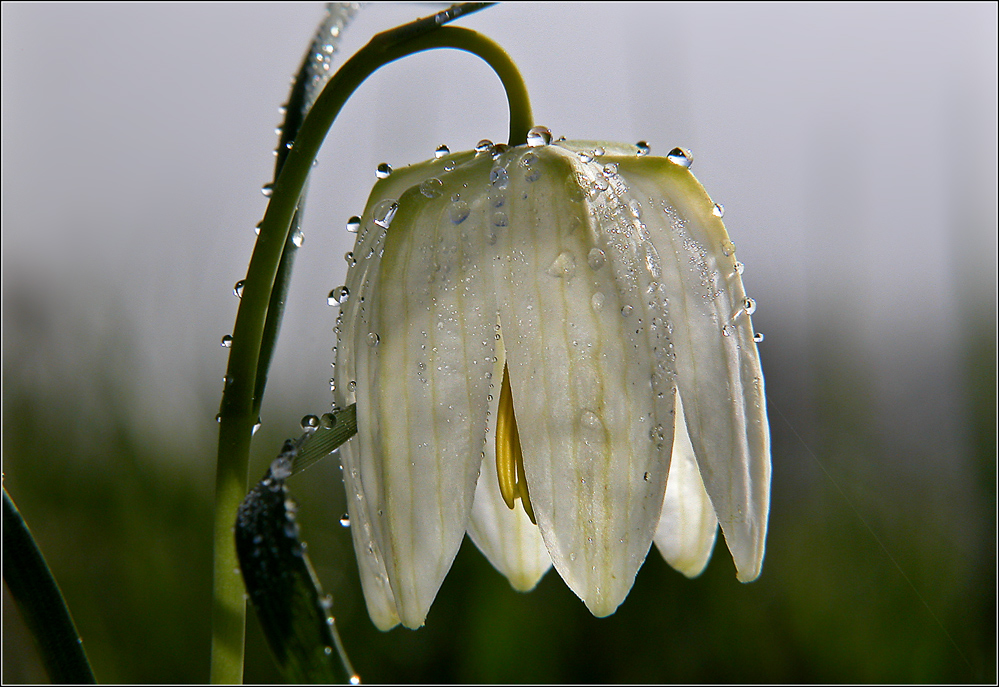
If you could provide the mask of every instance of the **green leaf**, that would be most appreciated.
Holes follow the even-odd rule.
[[[29,629],[37,640],[43,663],[53,683],[76,683],[95,684],[95,679],[71,616],[56,582],[26,523],[4,487],[3,492],[3,577],[24,618]]]
[[[332,599],[323,593],[299,536],[295,504],[285,483],[289,476],[329,454],[357,432],[354,405],[336,416],[326,415],[322,426],[294,441],[288,440],[262,480],[252,489],[239,507],[235,529],[236,549],[248,596],[257,613],[265,635],[284,677],[292,682],[360,682],[345,653],[331,613]]]

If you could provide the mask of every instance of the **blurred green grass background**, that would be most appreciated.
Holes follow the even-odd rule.
[[[305,539],[324,588],[335,596],[334,609],[349,654],[365,682],[993,682],[995,675],[995,332],[984,324],[966,329],[962,454],[949,463],[973,468],[949,474],[923,468],[929,459],[880,430],[866,385],[870,370],[828,350],[807,370],[812,396],[799,397],[801,371],[782,366],[779,331],[771,324],[762,351],[771,401],[774,473],[770,534],[763,576],[751,585],[738,584],[728,553],[720,543],[705,574],[692,582],[669,569],[653,548],[626,602],[611,618],[594,619],[553,571],[529,594],[516,593],[466,540],[422,630],[377,631],[366,616],[348,531],[336,524],[345,509],[336,461],[328,459],[292,479]],[[42,388],[24,372],[48,353],[7,346],[4,363],[3,440],[4,482],[32,528],[67,598],[99,682],[204,682],[209,674],[211,509],[214,445],[203,441],[192,457],[146,439],[143,426],[127,409],[130,346],[120,323],[92,348],[97,358],[86,363],[89,406],[75,407],[73,386]],[[5,590],[3,676],[5,682],[45,681],[31,643]],[[250,617],[246,682],[281,681],[254,618]],[[292,416],[272,409],[272,416],[290,418],[285,428],[264,428],[256,438],[252,478],[259,479],[284,437],[296,434]]]
[[[422,630],[376,631],[363,606],[349,532],[337,524],[346,507],[336,461],[328,459],[291,479],[304,537],[356,668],[366,682],[784,682],[995,683],[996,675],[996,4],[992,3],[700,3],[530,4],[503,3],[464,21],[502,44],[525,72],[539,122],[570,138],[652,142],[657,155],[679,144],[694,151],[696,175],[721,203],[755,300],[773,437],[773,499],[766,559],[759,581],[741,586],[722,542],[701,578],[686,581],[651,551],[630,595],[614,616],[594,620],[553,571],[529,594],[517,594],[466,540]],[[73,612],[98,680],[119,683],[205,682],[209,674],[212,506],[218,407],[226,356],[218,341],[231,328],[236,305],[231,286],[243,276],[265,200],[258,190],[270,177],[277,108],[322,12],[321,4],[103,4],[3,3],[2,416],[3,481],[35,533]],[[378,163],[400,166],[427,158],[441,142],[458,151],[507,131],[501,91],[484,66],[442,50],[390,67],[359,91],[334,129],[312,181],[305,234],[251,464],[250,479],[258,479],[304,414],[326,411],[334,313],[325,295],[345,278],[341,256],[353,246],[343,222],[362,207]],[[5,587],[2,678],[5,683],[47,680]],[[425,5],[378,3],[363,11],[344,37],[348,55],[375,33],[430,11]],[[251,612],[246,681],[280,681]]]

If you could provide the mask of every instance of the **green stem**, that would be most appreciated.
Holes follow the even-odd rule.
[[[232,532],[235,514],[248,489],[248,471],[250,440],[264,388],[257,388],[257,377],[267,371],[258,369],[268,307],[282,253],[312,164],[332,123],[352,93],[378,68],[408,55],[436,48],[460,49],[479,56],[494,69],[506,90],[510,112],[510,145],[525,144],[533,119],[527,89],[514,63],[496,43],[469,29],[441,26],[430,18],[376,36],[333,76],[309,112],[275,184],[251,258],[236,319],[220,413],[220,433],[217,465],[214,540],[213,628],[211,681],[237,683],[242,680],[245,621],[244,588],[237,569],[238,564]]]

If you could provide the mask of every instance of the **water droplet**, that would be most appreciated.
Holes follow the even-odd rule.
[[[650,482],[651,476],[649,472],[645,472],[643,476],[643,480],[646,482]]]
[[[745,265],[737,260],[734,264],[734,269],[736,274],[741,275],[745,272]]]
[[[348,384],[348,390],[353,393],[356,389],[356,382],[355,380],[351,380]]]
[[[301,247],[304,243],[304,233],[300,230],[296,230],[292,235],[291,239],[294,246],[297,247]]]
[[[719,203],[714,203],[712,210],[712,214],[721,219],[724,215],[725,210],[723,205]]]
[[[436,159],[440,159],[450,153],[450,149],[447,145],[441,144],[435,150],[434,154]]]
[[[337,419],[335,415],[331,411],[323,414],[320,418],[320,424],[322,428],[328,429],[332,429],[336,425]]]
[[[355,674],[350,677],[350,684],[355,685],[355,686],[360,684],[361,680],[360,676]]]
[[[722,327],[722,335],[726,337],[730,336],[733,328],[729,325],[727,324]]]
[[[574,552],[570,552],[569,557],[570,561],[575,561],[577,557],[577,554]]]
[[[350,524],[350,519],[349,514],[344,514],[339,521],[340,525],[345,528],[349,528],[351,523]]]
[[[492,224],[497,227],[504,227],[508,226],[508,217],[506,213],[502,211],[496,211],[492,216]]]
[[[496,143],[493,147],[492,152],[492,156],[494,160],[498,160],[509,148],[508,144],[502,143]]]
[[[449,209],[449,217],[452,223],[456,225],[462,223],[469,216],[470,212],[468,204],[464,201],[459,200],[451,205]]]
[[[445,172],[449,172],[453,170],[456,166],[456,163],[452,160],[448,160],[444,165],[444,170]]]
[[[387,163],[382,162],[378,165],[376,169],[376,177],[379,179],[384,179],[390,176],[392,172],[392,167]]]
[[[375,224],[383,228],[388,228],[398,209],[398,203],[390,199],[386,199],[377,204],[373,211],[373,220]]]
[[[361,222],[360,217],[356,216],[353,216],[348,219],[346,226],[346,230],[351,233],[357,233],[359,230]]]
[[[752,315],[755,311],[757,306],[755,300],[749,297],[745,297],[743,300],[743,308],[747,314]]]
[[[692,154],[688,150],[678,147],[677,147],[668,152],[667,159],[671,162],[685,168],[689,168],[692,163]]]
[[[380,339],[377,333],[373,332],[369,332],[366,338],[367,340],[367,344],[372,347],[377,346],[379,343]]]
[[[217,423],[221,423],[222,419],[222,417],[221,413],[218,413],[215,417],[215,419]]]
[[[230,348],[232,344],[233,339],[231,335],[227,334],[221,338],[221,346],[226,348]]]
[[[759,343],[763,341],[764,339],[764,335],[760,332],[756,332],[753,337],[754,342]]]
[[[324,654],[328,656],[332,654],[332,647],[328,646],[324,646]]]
[[[605,252],[595,246],[589,252],[587,261],[590,268],[596,270],[601,268],[605,263]]]
[[[594,190],[598,193],[606,191],[609,187],[608,180],[601,175],[594,180],[592,185]]]
[[[577,151],[577,155],[583,163],[587,163],[592,162],[593,158],[592,154],[588,152],[584,151]]]
[[[437,198],[443,195],[443,183],[439,178],[434,177],[424,180],[420,185],[420,191],[426,198]]]
[[[481,154],[488,152],[493,148],[493,142],[488,139],[481,139],[477,144],[474,149],[476,153]]]
[[[352,266],[357,263],[354,259],[354,255],[352,251],[349,251],[344,254],[344,259],[348,266]]]
[[[631,212],[635,219],[640,219],[642,212],[642,207],[640,202],[636,199],[632,199],[629,203],[629,208]]]
[[[532,152],[528,152],[521,157],[520,161],[520,165],[526,169],[532,168],[538,159],[536,154]]]
[[[528,131],[527,138],[527,145],[530,147],[539,147],[549,145],[552,140],[552,134],[548,128],[543,126],[535,126]]]
[[[490,181],[491,185],[502,190],[508,186],[509,176],[507,170],[501,167],[494,167],[490,173]]]
[[[348,300],[349,294],[349,289],[345,286],[338,286],[331,291],[328,296],[328,305],[333,306],[339,306],[344,304]]]
[[[591,306],[593,310],[598,312],[602,310],[604,305],[605,297],[603,293],[598,291],[599,292],[595,292],[591,298]]]
[[[736,248],[734,243],[728,239],[724,239],[720,245],[723,255],[727,256],[731,256],[735,252]]]
[[[273,184],[269,183],[263,186],[261,190],[262,194],[269,199],[273,193]]]
[[[605,150],[603,147],[599,146],[593,150],[593,155],[596,157],[602,156],[605,154]]]
[[[618,165],[615,163],[607,163],[603,168],[603,174],[608,177],[616,175],[618,172]]]
[[[650,144],[643,140],[636,143],[637,152],[637,156],[645,156],[649,154],[651,149]]]
[[[656,424],[650,431],[650,440],[657,444],[662,444],[665,440],[665,430],[662,424]],[[648,473],[646,473],[646,481],[648,481]]]
[[[575,260],[570,252],[563,251],[556,257],[548,268],[547,273],[552,277],[569,279],[575,274]]]
[[[301,420],[300,425],[303,430],[313,430],[319,427],[319,418],[314,415],[305,415]]]
[[[255,435],[260,428],[262,424],[258,417],[257,421],[253,426],[251,431],[251,435]]]
[[[603,427],[602,422],[598,414],[588,409],[587,410],[583,410],[580,416],[580,423],[584,428],[591,429],[599,429]]]
[[[262,226],[263,221],[261,221],[256,224],[254,228],[254,233],[259,236],[260,232],[261,224]]]
[[[628,317],[632,314],[634,309],[633,306],[625,304],[621,309],[621,315],[624,317]]]

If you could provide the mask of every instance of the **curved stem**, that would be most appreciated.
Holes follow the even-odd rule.
[[[307,116],[273,188],[272,197],[265,214],[247,272],[234,330],[220,414],[220,434],[217,462],[214,543],[213,630],[211,682],[241,682],[242,676],[245,601],[232,532],[236,511],[248,488],[248,469],[250,441],[263,391],[256,378],[267,370],[258,370],[267,312],[281,256],[313,162],[332,123],[354,91],[378,68],[408,55],[436,48],[460,49],[479,56],[494,69],[506,90],[510,111],[510,145],[525,144],[533,119],[526,87],[514,63],[497,44],[472,30],[438,25],[455,17],[447,16],[440,20],[433,17],[377,35],[346,63],[328,83]]]

